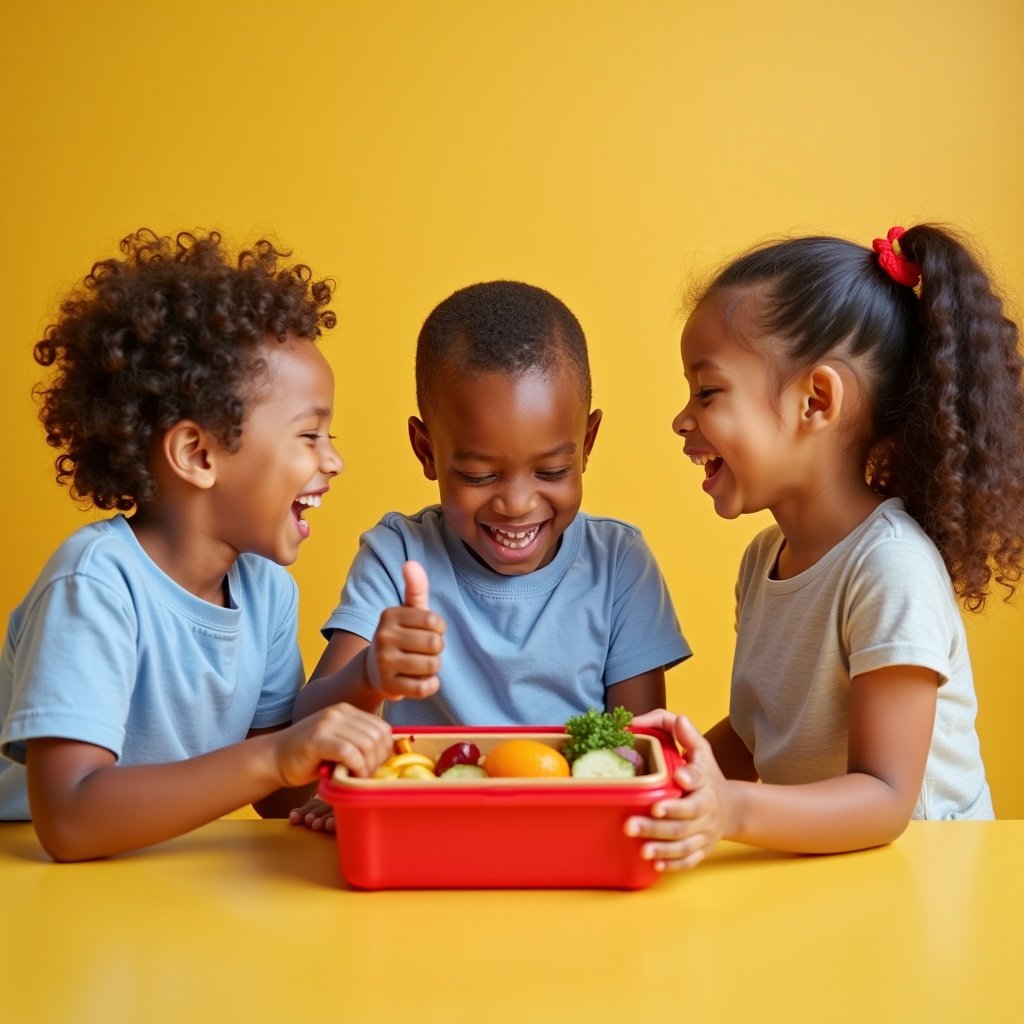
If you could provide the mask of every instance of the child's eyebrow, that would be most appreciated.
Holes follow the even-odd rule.
[[[293,417],[293,422],[299,421],[309,418],[321,418],[330,417],[332,412],[331,408],[316,406],[305,410]]]
[[[722,367],[709,358],[703,358],[698,360],[690,366],[690,372],[698,372],[705,369],[721,370]]]
[[[537,456],[537,458],[545,458],[563,455],[574,455],[577,451],[577,444],[574,442],[567,442]],[[453,453],[454,458],[462,460],[486,460],[493,457],[484,453],[468,450],[460,450]]]

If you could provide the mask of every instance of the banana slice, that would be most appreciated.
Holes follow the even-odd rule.
[[[432,773],[434,766],[433,760],[425,755],[413,752],[409,752],[391,756],[384,764],[401,771],[410,766],[417,765],[429,769]]]

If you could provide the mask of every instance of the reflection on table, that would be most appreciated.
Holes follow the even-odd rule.
[[[534,890],[358,892],[340,881],[334,839],[277,822],[221,820],[179,839],[132,855],[83,864],[53,865],[41,850],[29,825],[0,823],[0,889],[3,911],[0,992],[3,1020],[32,1022],[294,1021],[310,1015],[341,1022],[403,1021],[412,1024],[475,1022],[803,1021],[985,1021],[1024,1020],[1024,821],[916,823],[892,846],[843,856],[805,857],[779,855],[727,843],[694,872],[667,875],[643,891]]]

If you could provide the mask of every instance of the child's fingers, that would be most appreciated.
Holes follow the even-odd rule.
[[[435,675],[400,675],[389,678],[386,689],[381,694],[386,700],[398,700],[408,697],[416,699],[421,699],[433,695],[440,687],[439,676]]]
[[[433,655],[398,652],[384,660],[382,656],[382,677],[389,681],[405,678],[413,680],[427,678],[438,674],[441,667],[441,659]]]
[[[627,819],[624,828],[627,835],[655,839],[679,839],[702,828],[701,809],[691,801],[677,800],[651,809],[655,817],[633,816]]]
[[[329,807],[324,802],[313,796],[302,805],[292,809],[289,813],[289,820],[291,824],[296,825],[304,824],[308,814],[312,813],[316,813],[319,808],[324,807]]]
[[[673,730],[673,725],[677,716],[665,709],[659,708],[634,717],[632,721],[632,725],[643,728],[656,729],[672,734]]]
[[[381,718],[343,704],[338,704],[323,710],[314,741],[319,759],[341,763],[355,774],[368,775],[392,753],[392,736],[390,726]]]
[[[675,718],[673,734],[684,750],[690,750],[707,745],[706,741],[701,733],[685,715],[680,715]]]
[[[706,744],[701,733],[685,715],[677,715],[665,709],[656,709],[633,718],[632,724],[639,727],[657,729],[667,733],[687,752]]]
[[[443,619],[435,612],[425,608],[415,608],[404,605],[386,609],[382,612],[375,635],[375,643],[401,646],[400,635],[403,631],[415,631],[440,636],[446,631],[446,625]]]
[[[422,565],[418,562],[410,560],[403,564],[402,570],[405,587],[404,604],[409,607],[424,609],[429,607],[428,601],[429,593],[428,577]]]
[[[335,831],[335,823],[333,811],[329,809],[326,812],[320,813],[309,812],[305,817],[304,823],[306,827],[313,831],[318,831],[332,833]]]
[[[318,798],[314,797],[305,802],[302,806],[294,809],[289,814],[289,822],[293,825],[305,827],[313,831],[334,832],[334,813],[331,806]]]
[[[641,848],[640,854],[644,859],[671,862],[682,860],[707,847],[706,837],[701,834],[695,834],[685,837],[644,843]]]
[[[421,624],[420,612],[416,609],[416,617],[408,617],[403,621],[395,621],[390,624],[386,635],[381,636],[379,646],[394,648],[401,652],[438,655],[444,648],[444,640],[440,632]],[[437,617],[430,613],[429,622]],[[407,612],[412,612],[412,609],[403,609]]]
[[[709,844],[700,836],[694,836],[684,841],[666,844],[651,843],[645,844],[640,853],[646,859],[655,861],[655,868],[660,871],[674,871],[691,869],[704,860],[710,849]]]
[[[411,653],[399,650],[385,649],[377,653],[376,664],[379,674],[379,683],[374,687],[384,695],[390,695],[422,697],[434,692],[437,688],[438,682],[437,677],[441,667],[441,659],[435,655]]]
[[[704,778],[699,768],[695,763],[688,763],[677,768],[674,774],[674,779],[681,789],[686,793],[691,793],[699,788]]]

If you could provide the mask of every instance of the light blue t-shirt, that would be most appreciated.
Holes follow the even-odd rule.
[[[428,699],[384,702],[386,719],[396,725],[555,725],[592,707],[604,708],[607,687],[656,668],[673,666],[691,654],[679,627],[665,582],[638,529],[618,520],[578,514],[562,536],[558,552],[547,566],[525,575],[502,575],[480,564],[445,522],[439,506],[431,506],[412,516],[390,513],[364,535],[337,607],[322,629],[326,637],[339,628],[371,641],[383,610],[403,603],[402,563],[412,558],[424,564],[430,582],[429,604],[447,623],[438,694]]]
[[[27,740],[44,737],[71,739],[107,748],[125,765],[164,763],[190,758],[244,739],[249,730],[290,722],[294,698],[304,678],[297,638],[297,587],[285,568],[257,555],[243,554],[228,572],[229,607],[217,607],[187,592],[157,567],[141,548],[123,515],[80,528],[58,548],[21,604],[11,613],[0,665],[0,753],[10,760],[0,760],[0,820],[29,818],[24,765]]]

